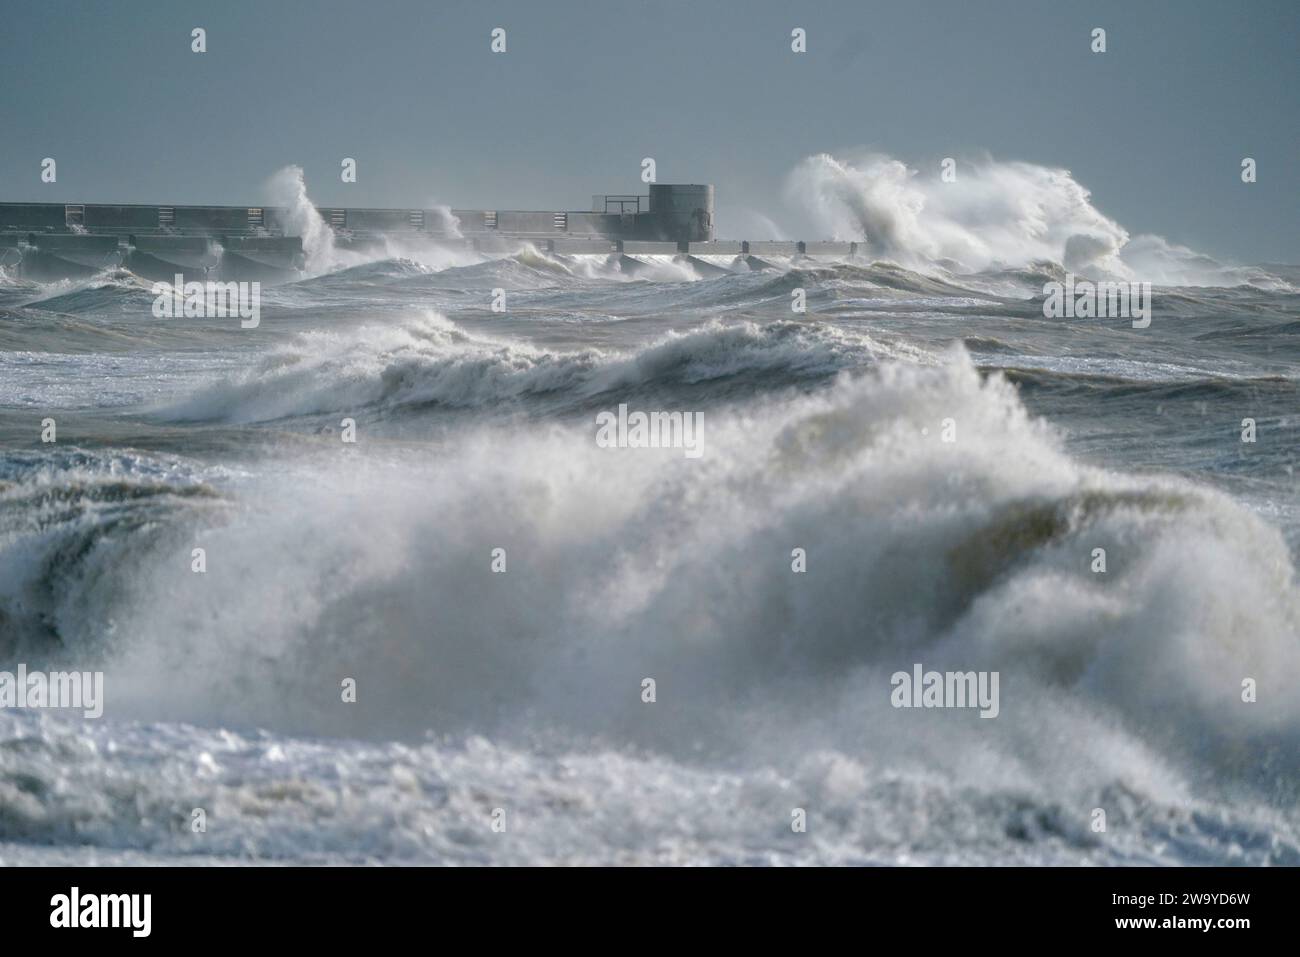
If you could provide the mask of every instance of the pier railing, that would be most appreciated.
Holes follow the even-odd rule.
[[[634,215],[649,211],[649,197],[636,195],[597,194],[593,195],[592,212],[604,215]]]

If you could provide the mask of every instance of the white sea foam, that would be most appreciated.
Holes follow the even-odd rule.
[[[319,859],[821,862],[1166,860],[1156,848],[1182,833],[1171,859],[1296,861],[1296,823],[1265,808],[1280,782],[1260,756],[1293,754],[1300,729],[1296,632],[1300,603],[1291,556],[1277,532],[1223,495],[1175,479],[1123,477],[1075,463],[1000,379],[982,379],[960,352],[935,367],[893,362],[815,395],[710,414],[710,456],[695,461],[598,449],[583,426],[474,425],[431,450],[372,446],[361,456],[329,443],[228,485],[226,508],[183,511],[161,529],[118,532],[62,568],[57,619],[64,648],[103,654],[112,729],[73,740],[56,725],[10,730],[38,743],[0,758],[38,778],[54,772],[54,753],[88,796],[128,785],[149,811],[125,817],[94,809],[78,833],[105,846],[183,853],[167,817],[214,801],[238,826],[204,845],[205,853]],[[999,717],[892,709],[888,675],[920,659],[937,669],[1000,671]],[[61,790],[2,794],[8,839],[58,839],[78,812]],[[64,548],[58,521],[36,540],[14,529],[3,554],[39,565],[42,548]],[[474,823],[498,804],[517,814],[519,842],[489,845]],[[1097,840],[1082,822],[1100,801],[1130,824],[1114,842]],[[413,741],[428,731],[449,737],[424,744],[299,744],[294,733]],[[822,831],[813,843],[790,845],[787,820],[794,806],[811,806]],[[270,738],[205,731],[178,723],[277,730]],[[187,566],[193,542],[210,555],[204,576]],[[1259,681],[1259,702],[1240,702],[1240,677]],[[1111,555],[1106,577],[1088,571],[1096,546]],[[657,704],[640,702],[642,677],[657,678]],[[807,549],[808,573],[791,573],[791,548]],[[490,572],[492,548],[508,549],[507,573]],[[340,702],[340,680],[357,679],[357,703]],[[957,420],[957,442],[938,436],[945,417]],[[336,823],[321,823],[324,806],[349,808]],[[1214,821],[1226,794],[1233,794],[1229,821]],[[126,719],[168,723],[137,734]]]
[[[369,324],[344,332],[310,332],[272,353],[245,374],[210,386],[165,412],[171,419],[252,422],[378,407],[396,409],[434,405],[462,409],[489,409],[524,400],[549,400],[571,405],[615,389],[662,385],[678,387],[745,375],[816,378],[880,358],[905,355],[925,360],[925,351],[901,345],[889,346],[868,335],[821,325],[733,323],[712,323],[687,333],[668,333],[661,340],[631,354],[597,350],[549,351],[514,341],[466,331],[437,313],[430,312],[398,322]]]
[[[1236,741],[1296,741],[1296,704],[1284,690],[1300,677],[1296,644],[1297,593],[1290,553],[1278,532],[1222,495],[1169,479],[1124,479],[1072,463],[1000,379],[981,380],[967,358],[933,368],[886,362],[877,372],[796,401],[710,412],[710,456],[700,461],[613,454],[596,447],[587,425],[477,426],[425,457],[411,452],[352,457],[328,449],[237,490],[242,509],[219,525],[186,533],[222,557],[201,580],[166,552],[137,556],[112,603],[84,622],[79,640],[94,642],[93,621],[111,617],[124,640],[117,683],[137,684],[140,714],[297,724],[318,719],[337,730],[463,727],[524,711],[575,727],[649,735],[735,723],[717,712],[719,700],[780,713],[801,701],[800,681],[872,700],[872,681],[923,654],[928,666],[1003,671],[1003,725],[1043,720],[1033,693],[1016,704],[1016,676],[1169,739],[1176,751],[1215,768]],[[653,731],[634,718],[625,683],[657,673],[678,698]],[[340,715],[327,692],[350,667],[357,668],[374,707]],[[514,551],[509,578],[489,574],[487,554],[497,544]],[[1259,680],[1261,704],[1234,706],[1244,676]],[[1091,550],[1101,545],[1112,554],[1108,577],[1088,573]],[[809,549],[810,573],[790,574],[789,548]],[[943,443],[940,422],[955,418],[958,441]]]
[[[887,154],[862,150],[839,156],[824,153],[807,157],[788,175],[785,198],[805,227],[839,239],[864,241],[871,256],[894,259],[913,268],[954,267],[964,271],[1023,266],[1046,261],[1089,276],[1112,276],[1169,285],[1220,286],[1253,283],[1269,288],[1291,289],[1291,285],[1258,268],[1229,265],[1154,235],[1132,236],[1119,222],[1096,207],[1091,192],[1067,170],[1020,161],[999,161],[986,156],[958,160],[955,182],[943,182],[937,167],[925,173]]]

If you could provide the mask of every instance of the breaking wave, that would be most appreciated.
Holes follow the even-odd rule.
[[[1072,461],[1049,426],[1028,415],[1013,386],[957,352],[931,364],[879,360],[817,391],[705,408],[702,459],[596,448],[590,422],[476,422],[428,449],[323,440],[249,473],[208,474],[176,459],[67,452],[57,467],[35,453],[0,477],[0,625],[31,664],[68,660],[106,670],[111,724],[73,739],[58,722],[4,718],[22,752],[0,752],[0,841],[83,842],[140,853],[190,854],[175,825],[192,806],[220,807],[229,827],[203,854],[314,859],[744,861],[753,853],[788,862],[1165,861],[1300,863],[1300,826],[1292,817],[1300,703],[1290,691],[1300,679],[1300,596],[1292,557],[1277,530],[1224,495],[1176,478],[1116,474]],[[552,389],[599,394],[624,382],[734,375],[748,363],[830,370],[871,353],[865,342],[737,323],[667,340],[631,357],[501,351],[433,317],[403,332],[415,388],[340,370],[356,341],[301,375],[296,410],[340,404],[340,396],[394,404],[428,394],[474,403]],[[988,723],[972,713],[897,711],[888,706],[889,675],[912,666],[1002,673],[1001,715]],[[488,850],[464,824],[505,789],[538,827],[505,852]],[[285,414],[253,385],[208,395],[192,409],[217,418]],[[825,846],[772,844],[792,804],[817,805]],[[737,813],[735,833],[704,827],[701,792]],[[1102,843],[1081,824],[1092,807],[1107,806],[1117,837]],[[129,794],[138,814],[79,804],[74,795]],[[152,744],[161,727],[211,745],[173,753]],[[610,838],[635,810],[645,829],[625,844]],[[461,383],[441,366],[458,349],[472,368]],[[646,675],[658,682],[652,721],[638,693]],[[341,679],[357,680],[357,703],[339,705]],[[193,547],[207,550],[207,574],[191,573]],[[1245,677],[1258,681],[1258,703],[1240,701]],[[507,574],[490,571],[492,549],[507,551]],[[792,573],[792,549],[806,549],[807,573]],[[1106,575],[1090,571],[1096,547],[1108,553]],[[320,808],[342,800],[352,809],[338,821]]]
[[[868,335],[821,324],[714,322],[687,333],[672,333],[632,354],[591,349],[561,353],[470,332],[433,312],[397,324],[367,325],[345,333],[307,332],[232,381],[217,383],[162,413],[174,421],[262,422],[323,414],[439,408],[462,409],[516,408],[519,403],[544,402],[547,411],[560,412],[653,390],[681,400],[683,389],[709,383],[713,400],[820,379],[882,358],[904,355],[925,358],[924,351],[903,345],[888,346]]]
[[[1117,277],[1166,285],[1227,286],[1250,283],[1271,289],[1293,290],[1289,282],[1258,267],[1232,266],[1154,235],[1131,236],[1127,229],[1095,207],[1091,194],[1068,170],[986,157],[958,161],[954,182],[944,182],[938,172],[923,174],[887,154],[865,152],[845,159],[824,153],[808,157],[791,172],[786,183],[786,201],[809,217],[816,228],[838,239],[864,241],[874,257],[893,259],[912,268],[944,267],[961,272],[1024,267],[1037,262],[1052,263],[1079,274]]]
[[[143,715],[347,731],[482,730],[526,711],[539,721],[672,748],[673,734],[712,727],[711,747],[741,747],[758,723],[781,716],[823,721],[843,707],[853,718],[822,729],[831,743],[901,720],[884,703],[887,674],[921,659],[929,666],[1003,671],[1005,720],[986,733],[961,725],[911,744],[936,767],[953,762],[952,736],[995,749],[1012,737],[1017,767],[1048,759],[1065,721],[1087,760],[1105,764],[1116,755],[1091,749],[1120,726],[1177,765],[1233,771],[1281,786],[1271,770],[1298,746],[1300,703],[1287,692],[1300,677],[1300,602],[1291,555],[1278,532],[1225,496],[1175,479],[1126,477],[1081,466],[1061,452],[1049,428],[1027,416],[1011,384],[979,373],[960,352],[936,367],[890,362],[815,395],[706,413],[706,458],[693,463],[669,452],[613,456],[595,447],[587,425],[478,427],[448,441],[436,458],[340,459],[332,448],[225,493],[236,505],[161,523],[128,562],[115,548],[128,532],[104,516],[149,505],[150,485],[100,481],[49,500],[40,531],[9,527],[2,553],[10,570],[60,569],[59,638],[63,647],[96,648],[104,620],[122,637],[105,663]],[[675,705],[648,727],[625,690],[653,674]],[[339,674],[357,675],[373,705],[342,716],[328,704]],[[502,592],[484,557],[498,544],[510,553],[510,588]],[[212,565],[198,588],[187,566],[190,543],[204,543]],[[33,498],[30,477],[4,488],[0,503]],[[1243,677],[1259,681],[1259,705],[1243,706],[1238,698]],[[807,549],[807,576],[790,574],[790,549]],[[1088,570],[1098,546],[1110,556],[1106,576]],[[941,422],[955,420],[957,442],[941,441]],[[384,495],[367,492],[382,476]]]

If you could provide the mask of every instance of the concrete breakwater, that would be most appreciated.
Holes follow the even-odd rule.
[[[38,281],[88,277],[104,270],[123,266],[144,278],[166,280],[174,278],[274,282],[295,279],[306,265],[300,210],[277,207],[0,203],[0,266],[11,274]],[[702,275],[721,268],[699,256],[747,257],[750,267],[765,265],[762,256],[852,256],[859,244],[833,243],[719,241],[714,238],[712,185],[651,184],[647,196],[596,195],[590,211],[538,211],[346,208],[314,207],[335,248],[381,254],[386,243],[395,242],[404,248],[425,244],[468,245],[485,252],[508,253],[528,245],[550,255],[609,254],[624,272],[635,273],[642,264],[636,255],[670,255],[686,259]]]

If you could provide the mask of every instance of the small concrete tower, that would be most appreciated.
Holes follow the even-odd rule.
[[[714,187],[710,185],[680,184],[649,184],[649,213],[658,237],[664,240],[680,242],[699,242],[712,240],[714,235]]]

